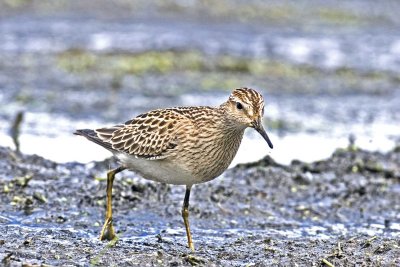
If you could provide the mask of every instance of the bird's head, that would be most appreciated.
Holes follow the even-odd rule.
[[[264,129],[262,124],[262,120],[264,113],[264,100],[261,94],[251,88],[247,88],[243,87],[234,90],[229,97],[228,101],[221,106],[228,111],[230,119],[239,127],[249,127],[253,128],[259,132],[266,141],[271,149],[273,148],[273,145]]]

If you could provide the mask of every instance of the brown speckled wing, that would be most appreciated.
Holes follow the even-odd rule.
[[[178,145],[177,132],[181,123],[190,123],[190,121],[184,116],[171,109],[159,109],[142,114],[122,125],[118,125],[108,128],[103,128],[95,130],[99,138],[104,142],[110,143],[112,148],[117,151],[123,152],[140,157],[152,159],[160,159],[168,156],[167,152],[173,149]]]

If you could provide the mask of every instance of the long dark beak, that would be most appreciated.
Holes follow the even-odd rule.
[[[273,149],[273,145],[266,132],[262,125],[260,120],[253,123],[253,125],[254,129],[258,131],[257,132],[261,133],[260,134],[265,140],[268,144],[271,149]]]

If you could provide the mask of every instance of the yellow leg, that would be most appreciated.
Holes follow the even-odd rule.
[[[188,241],[188,245],[191,250],[194,251],[194,247],[191,235],[189,223],[189,201],[191,186],[187,186],[184,200],[182,210],[182,215],[184,222],[186,230],[187,237]]]
[[[116,174],[126,169],[124,168],[126,167],[121,166],[113,170],[110,170],[107,174],[107,187],[106,191],[107,195],[107,200],[105,222],[102,228],[99,239],[102,240],[110,240],[114,239],[115,235],[114,229],[112,223],[112,192],[113,182]]]

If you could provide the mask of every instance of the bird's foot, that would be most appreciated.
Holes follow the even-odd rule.
[[[102,228],[99,239],[102,241],[103,240],[112,240],[116,237],[112,222],[112,218],[107,218]]]
[[[195,248],[193,242],[190,242],[188,245],[192,252],[195,252]]]

